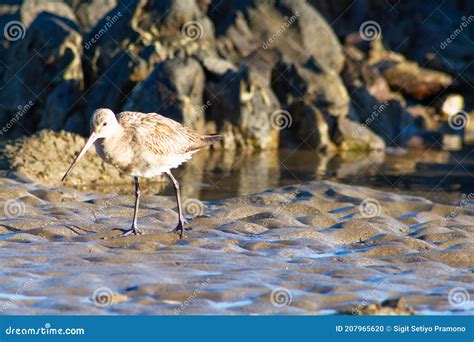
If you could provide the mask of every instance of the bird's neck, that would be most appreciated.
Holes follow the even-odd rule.
[[[114,123],[114,128],[111,133],[109,137],[113,139],[120,139],[122,136],[124,132],[124,130],[122,126],[117,122]]]

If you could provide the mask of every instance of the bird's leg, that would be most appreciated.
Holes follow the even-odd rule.
[[[171,173],[168,170],[167,174],[173,183],[175,190],[176,197],[178,210],[178,220],[179,218],[178,224],[174,230],[174,232],[178,232],[180,235],[181,240],[184,236],[184,226],[185,220],[183,216],[180,197],[179,183],[178,182]]]
[[[127,236],[132,234],[137,235],[143,234],[142,233],[142,232],[138,227],[137,223],[138,215],[139,201],[140,195],[141,193],[139,184],[138,177],[134,177],[135,189],[135,203],[134,210],[132,228],[124,232],[125,233],[121,236]]]

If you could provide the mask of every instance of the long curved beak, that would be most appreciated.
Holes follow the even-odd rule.
[[[93,132],[88,139],[86,143],[80,152],[76,157],[71,165],[61,180],[62,181],[64,181],[74,168],[79,161],[84,156],[87,151],[93,144],[97,139],[97,135]]]

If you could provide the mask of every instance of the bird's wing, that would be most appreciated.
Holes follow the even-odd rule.
[[[122,127],[126,130],[131,132],[136,142],[141,144],[149,150],[159,155],[178,154],[189,152],[191,146],[198,144],[201,139],[201,135],[173,120],[160,115],[156,113],[122,112],[117,117]]]

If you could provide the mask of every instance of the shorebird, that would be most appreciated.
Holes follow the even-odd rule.
[[[165,173],[170,179],[174,186],[178,212],[178,224],[173,232],[178,232],[183,239],[184,234],[184,225],[185,221],[181,205],[179,184],[172,174],[170,170],[177,167],[191,158],[194,153],[222,139],[222,135],[202,135],[188,128],[173,120],[156,113],[122,112],[116,115],[111,109],[102,108],[94,111],[91,120],[91,133],[87,141],[63,177],[63,182],[90,147],[94,144],[97,153],[105,162],[114,166],[124,173],[133,177],[135,186],[135,201],[132,227],[121,235],[126,236],[132,234],[138,235],[142,233],[138,226],[137,222],[140,194],[139,177],[151,178]]]

